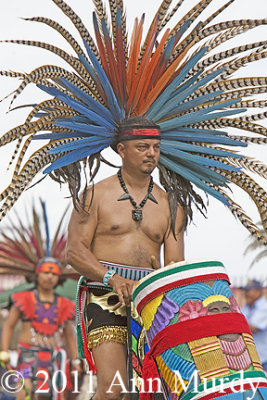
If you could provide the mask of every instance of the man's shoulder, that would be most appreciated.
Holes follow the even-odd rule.
[[[105,193],[108,193],[109,190],[114,187],[114,183],[116,180],[116,175],[114,175],[109,177],[92,184],[86,189],[86,197],[87,199],[91,199],[91,196],[96,197],[101,196]]]
[[[156,183],[154,183],[154,189],[157,194],[163,199],[168,199],[168,196],[166,191]]]

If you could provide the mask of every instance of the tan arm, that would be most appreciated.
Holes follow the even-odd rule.
[[[184,260],[184,213],[181,206],[178,206],[175,227],[176,241],[172,232],[169,233],[169,227],[166,233],[164,241],[164,265],[166,266],[172,263],[182,261]]]
[[[78,358],[77,346],[77,342],[75,336],[75,329],[73,321],[68,321],[65,326],[63,331],[66,343],[66,349],[67,347],[68,354],[71,360],[74,360]]]
[[[81,274],[94,281],[102,282],[104,276],[107,271],[98,261],[94,255],[90,250],[90,247],[94,236],[98,221],[97,203],[98,199],[96,194],[94,194],[94,198],[91,206],[89,210],[92,193],[91,189],[87,190],[85,209],[84,211],[80,206],[79,211],[73,210],[69,224],[68,229],[67,258],[67,262]]]
[[[94,194],[94,199],[89,210],[89,206],[91,199],[91,188],[87,192],[86,201],[85,212],[81,207],[79,211],[73,210],[68,229],[67,258],[67,262],[82,275],[94,281],[103,282],[103,278],[107,271],[107,269],[100,263],[98,261],[90,249],[96,230],[98,222],[98,201],[97,193]],[[129,304],[131,299],[131,295],[134,282],[121,277],[116,274],[109,280],[109,284],[118,295],[122,304]]]
[[[9,349],[10,344],[13,332],[16,325],[21,315],[19,310],[14,306],[12,306],[9,313],[7,318],[3,326],[1,339],[2,351],[8,351]]]

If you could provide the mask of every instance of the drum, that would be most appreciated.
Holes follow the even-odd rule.
[[[143,365],[144,390],[139,399],[150,399],[151,386],[147,385],[146,381],[153,382],[158,374],[163,383],[161,390],[165,391],[165,397],[172,400],[182,398],[186,400],[209,399],[222,396],[228,399],[267,399],[267,380],[262,368],[249,327],[239,308],[230,288],[228,276],[222,263],[214,260],[202,260],[190,262],[180,262],[153,272],[146,277],[140,280],[132,295],[134,304],[143,322],[150,351],[146,355]]]

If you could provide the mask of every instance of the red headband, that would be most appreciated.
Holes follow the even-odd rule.
[[[41,272],[50,272],[57,275],[61,275],[62,273],[61,269],[58,264],[50,262],[45,262],[37,266],[35,273],[38,274]]]
[[[136,127],[136,128],[121,130],[119,134],[119,138],[123,140],[129,140],[142,139],[140,138],[147,139],[160,139],[160,131],[157,127],[153,127],[143,128]]]

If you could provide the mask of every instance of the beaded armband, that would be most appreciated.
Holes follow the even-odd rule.
[[[112,270],[108,270],[105,274],[103,278],[103,282],[105,286],[108,286],[108,283],[111,278],[116,274],[116,272]]]

